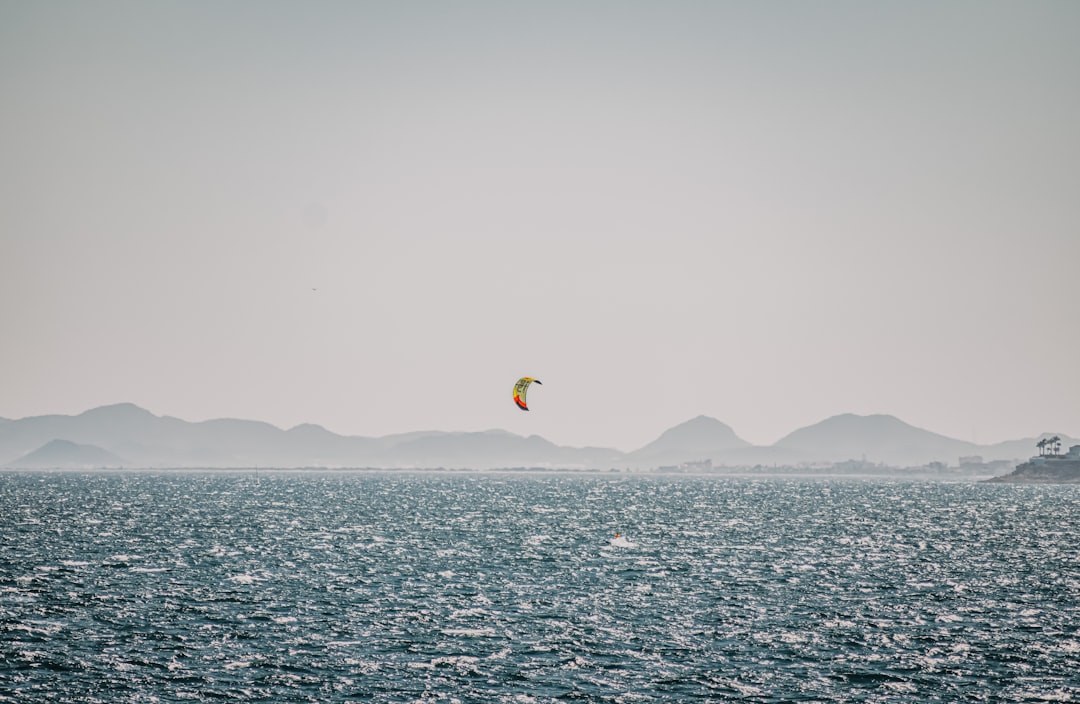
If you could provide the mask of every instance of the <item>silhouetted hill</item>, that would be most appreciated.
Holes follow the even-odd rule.
[[[818,423],[795,431],[778,441],[775,446],[787,449],[811,460],[833,462],[854,459],[864,459],[870,462],[901,466],[921,465],[932,461],[955,462],[960,455],[979,455],[979,446],[914,427],[890,415],[867,415],[844,414],[829,418]]]
[[[979,455],[988,460],[1023,459],[1035,453],[1037,437],[981,447],[914,427],[891,416],[840,415],[795,431],[771,446],[755,446],[738,437],[728,425],[703,415],[675,426],[635,452],[625,454],[610,448],[558,446],[539,436],[522,437],[505,431],[465,432],[420,431],[379,437],[341,436],[317,425],[303,424],[286,431],[261,421],[222,419],[194,422],[154,414],[127,403],[95,408],[75,416],[49,415],[0,422],[0,464],[21,461],[57,439],[111,453],[110,457],[79,456],[87,463],[144,467],[375,467],[398,468],[452,467],[480,469],[523,466],[606,469],[614,467],[650,468],[708,459],[718,466],[791,465],[862,460],[896,466],[917,466],[934,460],[954,465],[960,456]],[[1078,442],[1059,433],[1064,448]],[[59,454],[61,445],[48,450]]]
[[[93,445],[86,445],[58,439],[51,441],[34,451],[8,464],[11,468],[23,468],[80,469],[110,467],[115,468],[127,465],[126,461],[114,454]]]
[[[32,417],[0,424],[0,461],[22,458],[48,442],[59,439],[78,444],[92,445],[126,459],[128,466],[155,467],[243,467],[264,466],[293,467],[316,466],[339,467],[455,467],[488,468],[516,466],[583,467],[608,466],[622,455],[615,450],[559,447],[537,436],[526,438],[503,431],[448,433],[436,431],[415,432],[376,438],[337,435],[320,426],[305,424],[286,431],[264,422],[232,419],[218,419],[193,423],[170,417],[160,417],[131,404],[119,404],[93,409],[76,416],[55,415]]]
[[[753,447],[750,443],[738,437],[730,427],[716,419],[705,416],[699,416],[663,432],[657,439],[636,451],[628,454],[627,458],[632,464],[651,463],[665,465],[705,459],[715,459],[726,456],[734,451]]]

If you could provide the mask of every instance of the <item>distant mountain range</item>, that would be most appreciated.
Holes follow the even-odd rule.
[[[379,437],[341,436],[316,425],[302,425],[286,430],[262,422],[232,419],[191,422],[167,416],[158,416],[130,403],[96,408],[74,416],[52,415],[0,421],[0,466],[18,468],[167,467],[269,467],[494,468],[531,467],[594,469],[660,467],[710,459],[716,466],[794,465],[858,460],[898,467],[920,466],[934,461],[955,465],[961,456],[980,456],[985,460],[1019,460],[1034,454],[1037,437],[989,445],[978,445],[919,429],[889,415],[839,415],[795,431],[770,446],[755,446],[738,437],[727,424],[702,415],[663,432],[656,440],[629,454],[611,448],[558,446],[537,435],[525,437],[500,430],[477,432],[425,431]],[[1064,447],[1080,442],[1059,433]]]

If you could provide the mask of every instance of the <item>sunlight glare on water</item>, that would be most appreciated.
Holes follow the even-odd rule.
[[[172,700],[545,702],[564,699],[587,701],[1072,701],[1080,696],[1080,488],[852,480],[487,473],[264,472],[261,476],[226,472],[38,473],[0,474],[0,702],[90,702]]]

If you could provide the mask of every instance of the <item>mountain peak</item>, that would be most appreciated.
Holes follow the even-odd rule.
[[[949,460],[961,455],[971,453],[977,448],[973,444],[943,436],[911,425],[894,416],[881,414],[861,415],[847,413],[830,417],[817,423],[794,431],[776,442],[775,446],[797,451],[807,456],[835,461],[864,457],[871,461],[902,465],[923,463],[932,460]]]
[[[149,418],[155,417],[152,413],[132,403],[125,402],[97,407],[83,412],[79,417],[104,417],[127,420]]]
[[[777,442],[778,445],[796,445],[802,438],[822,433],[843,434],[856,433],[862,435],[876,435],[902,433],[931,433],[907,423],[892,415],[880,414],[861,415],[852,413],[844,413],[827,418],[815,424],[794,431]]]
[[[731,427],[712,417],[700,415],[664,431],[655,441],[631,454],[641,457],[667,455],[673,452],[686,457],[683,461],[708,457],[711,453],[738,448],[750,447],[750,443],[738,437]]]
[[[701,437],[707,435],[722,436],[728,439],[735,438],[740,446],[750,444],[737,438],[732,428],[726,424],[714,418],[702,414],[666,430],[661,436],[690,436]]]
[[[53,439],[41,447],[8,465],[23,468],[86,468],[106,466],[122,466],[126,461],[112,453],[93,445],[76,443],[63,439]]]
[[[307,423],[302,423],[291,428],[286,432],[301,434],[313,434],[322,435],[331,433],[326,428],[319,424]]]

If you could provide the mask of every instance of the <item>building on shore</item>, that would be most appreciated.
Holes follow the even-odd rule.
[[[1039,440],[1038,446],[1040,454],[1017,466],[1012,473],[989,480],[995,482],[1024,483],[1080,483],[1080,445],[1071,446],[1066,453],[1060,453],[1060,438],[1055,437]]]

